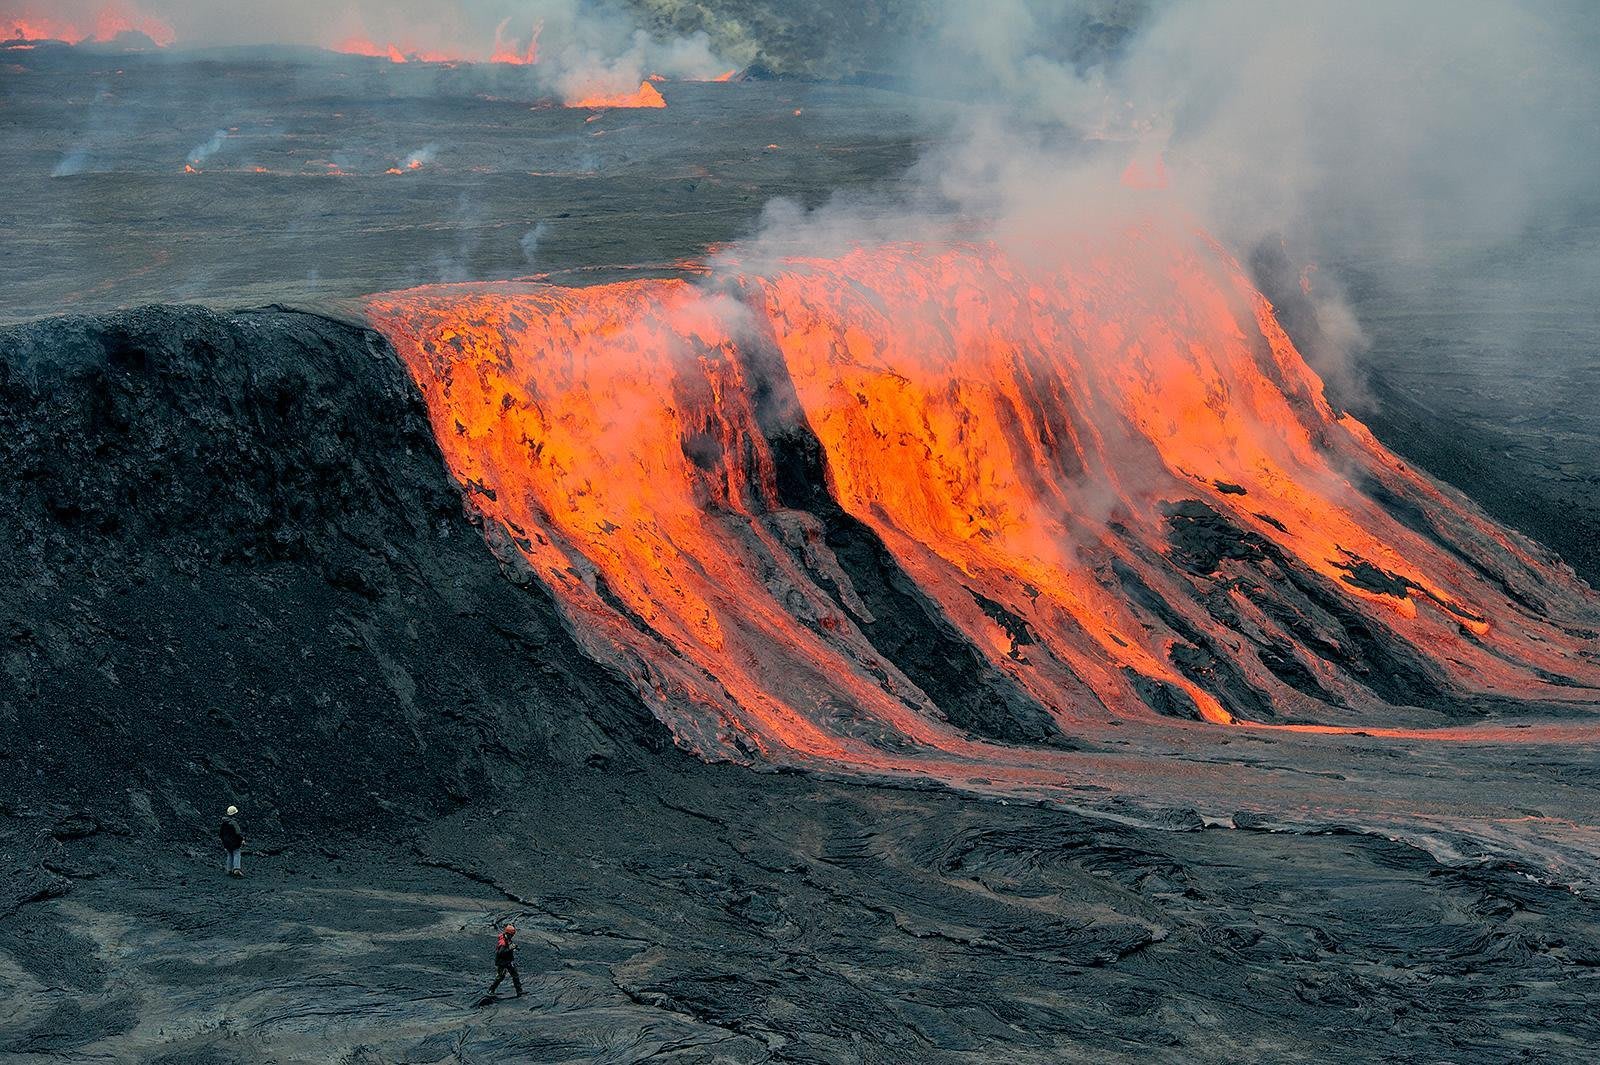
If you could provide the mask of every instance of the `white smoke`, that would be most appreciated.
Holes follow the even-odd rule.
[[[544,222],[539,222],[520,239],[520,246],[525,261],[531,266],[536,263],[539,248],[549,230],[548,224]]]
[[[1600,274],[1600,229],[1581,220],[1600,216],[1600,123],[1600,5],[1524,0],[1410,0],[1406,3],[1239,0],[1190,0],[1157,4],[1044,0],[934,0],[930,31],[908,36],[899,71],[939,117],[955,110],[952,135],[922,156],[903,192],[870,201],[845,196],[807,213],[786,204],[770,205],[752,250],[815,249],[894,236],[922,239],[960,221],[967,231],[1035,244],[1153,206],[1182,211],[1247,262],[1262,248],[1279,249],[1304,274],[1320,323],[1319,369],[1336,376],[1363,333],[1342,294],[1339,272],[1316,264],[1358,261],[1366,276],[1393,292],[1431,287],[1430,300],[1525,298],[1531,290],[1574,304]],[[1550,231],[1560,269],[1508,249],[1532,227]],[[1130,186],[1166,184],[1159,194]]]
[[[438,152],[438,145],[430,144],[408,154],[401,162],[399,169],[410,171],[420,169],[432,163]]]
[[[208,140],[192,149],[188,156],[187,161],[189,165],[197,167],[216,154],[222,149],[228,137],[228,131],[224,129],[218,129]]]
[[[728,70],[728,65],[716,56],[705,33],[678,38],[661,38],[640,27],[618,9],[577,0],[540,0],[527,6],[541,27],[538,45],[540,74],[553,82],[563,99],[574,99],[586,95],[624,93],[635,90],[648,75],[656,74],[671,78],[709,78]]]
[[[51,173],[52,177],[64,177],[77,175],[87,169],[90,159],[87,149],[82,147],[74,147],[64,154]]]

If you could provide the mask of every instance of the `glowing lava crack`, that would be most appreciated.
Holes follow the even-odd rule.
[[[874,537],[931,626],[977,649],[980,662],[1071,739],[1136,722],[1170,731],[1246,722],[1283,729],[1450,736],[1475,719],[1530,713],[1586,725],[1600,686],[1593,595],[1552,557],[1405,465],[1325,400],[1322,387],[1236,264],[1206,239],[1152,223],[1082,238],[1063,262],[1008,255],[995,246],[888,246],[700,284],[649,279],[575,290],[527,283],[429,287],[373,298],[369,313],[402,354],[426,399],[445,457],[474,504],[555,595],[587,651],[626,674],[682,743],[703,755],[943,775],[984,771],[983,783],[1049,763],[1048,743],[1028,755],[955,724],[907,661],[873,642],[873,613],[823,514],[782,489],[795,453],[819,454],[817,490]]]

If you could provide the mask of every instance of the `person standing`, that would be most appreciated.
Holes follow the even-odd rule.
[[[242,877],[241,854],[244,837],[241,825],[238,819],[239,809],[235,806],[229,805],[219,828],[219,837],[227,852],[226,870],[231,877]]]
[[[488,998],[493,998],[496,989],[508,973],[512,979],[516,996],[523,996],[523,991],[515,958],[516,947],[514,940],[517,930],[513,924],[507,924],[497,939],[495,958],[497,974],[488,991]]]

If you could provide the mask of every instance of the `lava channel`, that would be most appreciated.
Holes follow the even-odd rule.
[[[882,246],[746,274],[731,266],[697,281],[646,279],[578,289],[527,283],[432,286],[372,297],[368,313],[404,358],[425,399],[445,458],[508,563],[526,567],[552,591],[587,652],[626,675],[681,744],[703,756],[974,780],[1043,782],[1060,768],[1051,750],[995,742],[956,725],[897,650],[877,647],[852,562],[833,551],[826,514],[785,498],[777,433],[811,440],[825,483],[812,486],[878,539],[888,563],[944,630],[955,632],[1068,737],[1105,736],[1120,726],[1513,740],[1557,735],[1506,724],[1519,717],[1588,731],[1600,693],[1596,598],[1559,560],[1396,458],[1349,414],[1338,411],[1237,263],[1205,236],[1156,220],[1080,237],[1066,254],[1011,254],[992,244]]]

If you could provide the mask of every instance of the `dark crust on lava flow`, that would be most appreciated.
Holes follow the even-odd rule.
[[[537,581],[508,581],[463,509],[399,359],[376,333],[309,314],[150,308],[101,319],[67,318],[0,332],[0,602],[0,965],[7,974],[0,1057],[20,1061],[596,1061],[1053,1065],[1058,1062],[1391,1061],[1587,1061],[1600,1034],[1600,905],[1503,861],[1448,869],[1412,846],[1355,832],[1279,835],[1264,812],[1237,815],[1238,830],[1203,830],[1195,811],[1171,810],[1163,832],[1021,803],[703,764],[675,748],[631,689],[581,655]],[[508,918],[522,927],[524,998],[473,1008],[491,974],[492,931]],[[245,808],[247,878],[222,877],[214,821],[230,800]],[[862,585],[882,547],[839,525]],[[1560,771],[1574,792],[1600,784],[1593,767],[1570,761]]]
[[[884,543],[868,526],[843,510],[831,495],[823,448],[803,416],[786,368],[771,343],[753,343],[750,367],[757,419],[773,457],[779,500],[784,506],[812,513],[823,525],[826,542],[873,619],[856,622],[873,647],[930,696],[955,726],[996,741],[1075,747],[1075,742],[1061,733],[1051,716],[973,647],[902,570]],[[1019,645],[1031,642],[1025,622],[980,597],[980,605],[1011,633]],[[814,573],[812,578],[835,599],[842,610],[849,610],[828,573]],[[1084,698],[1098,704],[1085,685]]]
[[[1175,561],[1196,575],[1211,576],[1224,572],[1234,577],[1237,590],[1296,636],[1299,644],[1340,669],[1387,703],[1423,707],[1456,717],[1482,712],[1451,696],[1436,667],[1355,610],[1322,578],[1305,570],[1264,537],[1240,528],[1201,500],[1181,500],[1166,507],[1168,537]],[[1380,570],[1356,559],[1347,578],[1351,584],[1393,594],[1392,588],[1407,586],[1382,582],[1366,572]],[[1284,649],[1272,645],[1262,664],[1280,663],[1274,674],[1283,669]],[[1304,677],[1296,667],[1289,666],[1288,675]],[[1294,684],[1303,691],[1310,685]]]
[[[1600,366],[1586,342],[1585,319],[1574,320],[1569,350],[1523,351],[1526,360],[1563,369],[1558,390],[1547,394],[1513,374],[1497,374],[1477,364],[1490,361],[1484,354],[1450,345],[1447,357],[1422,359],[1426,332],[1393,310],[1397,296],[1381,289],[1348,293],[1357,309],[1370,301],[1373,311],[1371,347],[1353,367],[1348,353],[1324,334],[1314,301],[1300,286],[1299,271],[1276,241],[1265,241],[1250,259],[1252,277],[1271,302],[1281,325],[1310,362],[1327,375],[1331,402],[1351,409],[1387,447],[1437,478],[1459,489],[1497,520],[1534,538],[1529,550],[1565,560],[1590,586],[1600,586],[1600,504],[1593,473],[1600,450],[1600,427],[1591,398],[1600,382]],[[1416,507],[1383,488],[1364,482],[1355,487],[1379,500],[1398,520],[1462,560],[1514,600],[1537,610],[1482,560],[1467,556]],[[1463,320],[1459,326],[1465,336],[1482,324]],[[1574,229],[1575,239],[1593,240],[1591,229]],[[1498,394],[1483,387],[1486,382],[1499,386]]]

